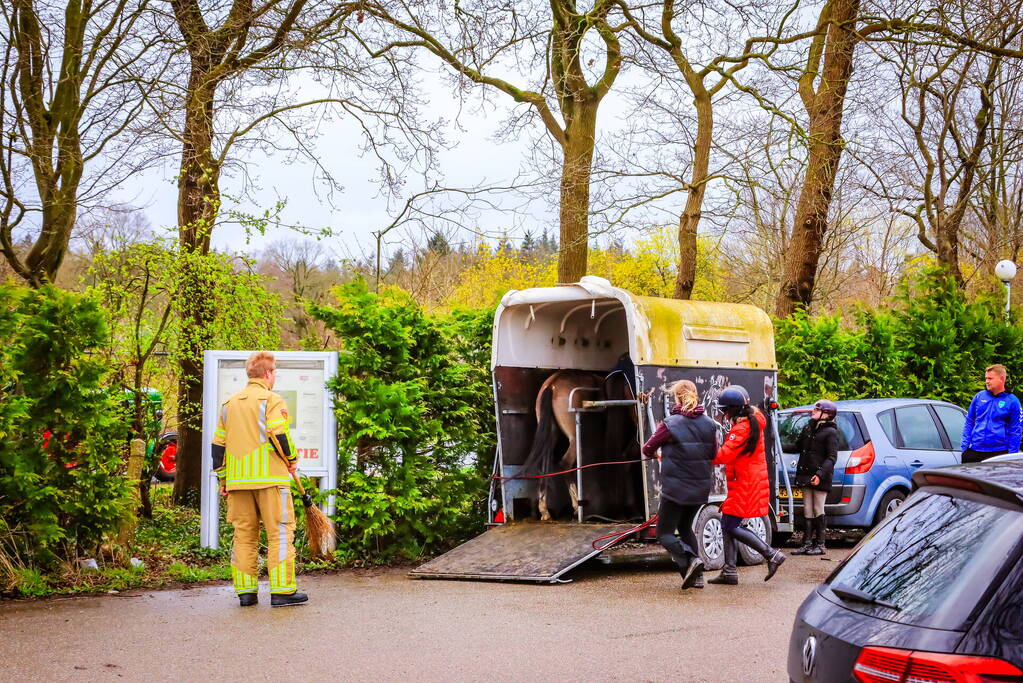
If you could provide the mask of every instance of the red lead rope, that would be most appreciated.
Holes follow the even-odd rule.
[[[622,532],[614,532],[594,539],[591,544],[594,550],[601,551],[608,549],[624,538],[628,536],[641,531],[656,523],[658,516],[655,514],[638,526]],[[641,458],[632,460],[594,463],[558,472],[536,475],[525,476],[519,475],[508,477],[502,477],[498,475],[492,475],[493,479],[502,481],[532,479],[536,479],[566,474],[593,467],[608,465],[621,465],[653,460],[658,458]],[[609,538],[613,539],[602,546],[598,547],[599,542]]]
[[[594,550],[601,551],[605,550],[616,544],[625,537],[635,533],[639,532],[657,522],[658,516],[655,514],[640,525],[634,528],[621,532],[614,532],[594,539],[591,544]],[[598,542],[610,538],[614,539],[599,547]]]
[[[566,474],[593,467],[609,465],[619,465],[635,463],[653,460],[657,458],[641,458],[639,459],[620,461],[612,461],[593,463],[557,472],[535,475],[519,475],[504,477],[494,474],[491,479],[504,481],[515,480],[538,479]]]

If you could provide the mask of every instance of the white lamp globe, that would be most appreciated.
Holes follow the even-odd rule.
[[[996,264],[994,271],[995,275],[1003,282],[1009,282],[1015,277],[1017,270],[1016,266],[1011,260],[1002,260]]]

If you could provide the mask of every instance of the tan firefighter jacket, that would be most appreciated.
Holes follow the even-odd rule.
[[[265,488],[273,486],[290,486],[291,477],[283,459],[272,447],[267,433],[278,435],[288,434],[289,417],[285,401],[277,394],[271,391],[266,380],[259,378],[250,378],[246,387],[229,398],[220,408],[213,444],[225,447],[224,465],[216,472],[228,491]],[[297,451],[291,442],[291,464],[297,460]]]

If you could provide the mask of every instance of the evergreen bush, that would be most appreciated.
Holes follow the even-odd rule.
[[[890,309],[860,310],[847,325],[837,316],[819,316],[811,318],[801,311],[776,323],[776,348],[779,367],[780,400],[785,407],[811,403],[822,397],[837,399],[907,397],[943,400],[966,407],[976,392],[983,388],[983,368],[998,362],[1008,367],[1010,384],[1023,370],[1023,328],[1015,320],[1005,321],[1001,300],[986,294],[971,302],[944,271],[935,268],[921,272],[916,285],[902,284]]]
[[[93,553],[104,538],[116,531],[130,507],[129,486],[122,472],[122,450],[126,434],[116,397],[103,387],[105,367],[87,354],[105,340],[106,331],[101,310],[94,300],[51,287],[32,289],[4,284],[0,285],[0,521],[0,558],[8,568],[50,567],[55,561]]]
[[[491,463],[494,442],[492,405],[488,366],[492,312],[462,312],[449,316],[429,316],[407,293],[395,287],[372,293],[364,280],[358,279],[336,289],[336,306],[310,306],[309,313],[324,323],[341,340],[338,375],[331,381],[339,438],[339,480],[337,493],[338,555],[342,561],[385,561],[412,558],[451,546],[482,527],[482,514],[478,503],[485,498],[486,480],[477,462]]]

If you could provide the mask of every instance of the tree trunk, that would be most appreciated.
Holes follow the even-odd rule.
[[[702,214],[702,206],[707,180],[713,132],[713,112],[710,94],[703,86],[702,82],[687,78],[694,93],[694,104],[697,112],[698,122],[697,134],[695,143],[693,164],[686,205],[680,217],[678,238],[680,251],[680,258],[674,294],[675,299],[690,299],[695,283],[697,260],[697,243],[698,227]]]
[[[988,132],[992,121],[994,104],[991,94],[999,74],[1002,59],[996,56],[991,58],[986,79],[979,90],[980,106],[974,118],[977,127],[973,144],[963,161],[962,174],[957,193],[957,199],[951,210],[940,215],[936,229],[937,254],[939,263],[946,268],[961,289],[966,286],[959,264],[959,238],[965,214],[973,194],[977,168],[984,150],[987,145]]]
[[[202,67],[194,67],[189,85],[179,183],[178,215],[181,258],[186,259],[177,305],[183,324],[179,369],[177,467],[173,497],[176,504],[196,505],[201,484],[201,423],[203,388],[202,383],[203,355],[210,345],[209,324],[215,315],[208,294],[212,285],[208,283],[203,269],[194,262],[194,257],[209,253],[211,234],[219,209],[219,162],[212,156],[213,136],[213,103],[217,84]]]
[[[797,207],[789,249],[785,256],[782,284],[776,302],[776,315],[784,318],[799,308],[808,307],[812,300],[834,186],[843,147],[841,129],[845,94],[852,71],[855,45],[858,40],[852,23],[858,13],[860,0],[835,0],[830,10],[832,22],[829,27],[819,88],[811,97],[804,97],[810,124],[810,144],[807,168]]]
[[[587,273],[588,243],[588,221],[592,164],[595,145],[595,130],[598,101],[584,101],[576,104],[572,117],[565,117],[569,122],[565,129],[565,142],[563,146],[563,161],[560,191],[560,246],[558,264],[558,282],[567,283],[576,282]]]

